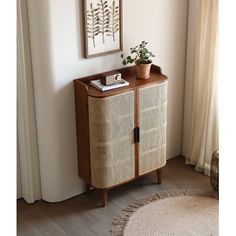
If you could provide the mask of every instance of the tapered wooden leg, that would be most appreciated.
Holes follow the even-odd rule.
[[[160,170],[157,170],[157,183],[160,184],[162,183],[162,169],[158,169]]]
[[[85,190],[86,192],[90,191],[90,185],[86,183],[85,186]]]
[[[107,190],[106,189],[102,189],[101,192],[101,197],[102,207],[105,207],[107,203]]]

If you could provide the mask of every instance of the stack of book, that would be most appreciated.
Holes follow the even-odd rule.
[[[100,79],[96,80],[93,80],[90,82],[91,84],[92,85],[101,91],[106,91],[118,88],[124,87],[129,85],[129,82],[123,79],[121,79],[121,82],[112,84],[110,85],[103,85],[100,80]]]

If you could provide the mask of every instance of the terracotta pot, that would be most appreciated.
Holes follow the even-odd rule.
[[[136,64],[136,70],[137,78],[140,79],[149,79],[150,77],[150,75],[151,63],[149,64]]]

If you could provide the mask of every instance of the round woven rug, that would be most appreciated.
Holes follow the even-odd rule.
[[[204,192],[193,190],[186,190],[182,191],[172,191],[157,193],[151,196],[137,200],[127,208],[123,210],[119,216],[113,220],[111,234],[117,236],[150,236],[154,235],[163,236],[213,236],[218,235],[218,199],[214,192]]]

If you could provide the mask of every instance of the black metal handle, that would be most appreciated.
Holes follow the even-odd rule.
[[[135,143],[139,143],[140,141],[140,128],[139,127],[135,127],[134,130],[134,141]]]

